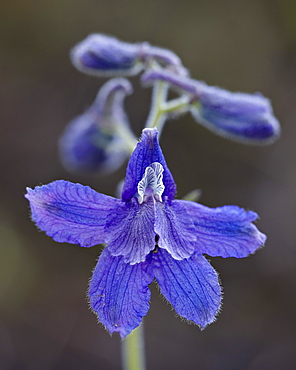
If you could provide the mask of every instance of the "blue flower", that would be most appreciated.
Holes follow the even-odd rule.
[[[185,76],[177,75],[167,70],[155,70],[151,69],[144,73],[141,79],[144,84],[149,86],[156,81],[164,81],[169,83],[170,87],[176,90],[180,93],[188,95],[188,109],[196,121],[220,136],[245,143],[252,144],[270,144],[279,138],[280,134],[280,125],[278,121],[274,116],[271,104],[269,100],[259,93],[250,94],[238,92],[231,92],[220,88],[207,85],[203,82],[192,79]]]
[[[184,68],[180,59],[175,53],[167,49],[153,46],[147,42],[135,43],[124,42],[113,37],[102,34],[92,34],[76,45],[71,51],[70,55],[73,65],[82,72],[93,75],[106,77],[115,76],[132,76],[140,73],[152,60],[165,67],[168,66],[177,73],[183,75],[187,75],[188,71]]]
[[[116,38],[101,34],[91,34],[84,40],[78,44],[72,49],[70,54],[72,62],[77,69],[83,72],[99,76],[128,76],[137,74],[142,70],[143,66],[140,59],[139,50],[139,46],[136,44],[122,42]]]
[[[132,87],[128,80],[121,78],[115,78],[105,83],[98,93],[94,103],[81,115],[77,117],[69,123],[60,139],[60,154],[62,162],[67,169],[71,171],[94,171],[111,172],[118,168],[126,159],[131,150],[125,141],[127,134],[131,143],[131,147],[135,146],[136,141],[132,136],[127,117],[124,110],[123,103],[124,97],[132,93]],[[122,134],[123,131],[125,135],[123,139]]]
[[[158,131],[154,129],[143,129],[142,140],[138,144],[129,161],[121,199],[101,194],[88,187],[62,180],[27,190],[26,198],[30,201],[32,216],[38,227],[58,242],[66,242],[88,247],[103,243],[107,244],[100,257],[91,279],[89,291],[90,303],[99,320],[112,333],[118,331],[123,338],[139,325],[149,309],[150,292],[148,287],[155,277],[163,295],[172,305],[178,314],[203,328],[214,320],[221,304],[221,290],[217,274],[203,254],[214,256],[243,258],[256,251],[265,241],[266,237],[251,223],[257,219],[257,214],[251,211],[246,211],[236,206],[227,206],[211,209],[200,204],[184,200],[175,200],[176,186],[171,173],[168,168],[158,142]]]
[[[197,103],[193,104],[191,110],[192,116],[200,123],[219,135],[235,140],[253,144],[268,144],[273,142],[279,138],[280,134],[280,126],[278,120],[274,117],[272,107],[269,100],[259,93],[250,94],[237,92],[230,92],[221,88],[208,86],[202,82],[197,85]]]

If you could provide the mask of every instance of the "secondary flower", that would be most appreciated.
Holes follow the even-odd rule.
[[[179,57],[170,50],[150,45],[148,42],[134,43],[124,42],[108,35],[100,34],[92,34],[76,45],[71,51],[70,57],[73,64],[80,71],[91,75],[107,77],[121,76],[132,76],[138,74],[144,69],[146,64],[154,61],[161,65],[170,67],[178,74],[186,75],[188,72],[183,66]]]
[[[129,142],[132,147],[136,146],[136,140],[131,132],[126,114],[123,105],[125,96],[131,94],[132,90],[132,86],[128,80],[121,78],[115,78],[105,83],[99,91],[95,100],[91,106],[82,114],[69,123],[60,139],[60,154],[62,162],[67,169],[71,171],[94,171],[111,172],[118,168],[126,159],[130,151]]]
[[[278,121],[274,116],[271,104],[269,100],[259,93],[250,94],[238,92],[231,92],[220,88],[207,85],[203,82],[179,75],[177,75],[167,70],[154,70],[152,69],[145,72],[141,79],[145,85],[150,85],[157,81],[164,81],[168,83],[172,89],[177,90],[181,95],[186,94],[188,98],[187,110],[189,110],[196,121],[217,134],[230,139],[250,144],[268,144],[277,140],[280,135],[280,126]]]
[[[149,309],[150,292],[148,287],[155,277],[163,295],[172,305],[178,314],[203,328],[214,320],[221,304],[221,290],[217,274],[203,254],[214,256],[243,258],[254,252],[265,242],[266,237],[251,223],[257,219],[257,214],[251,211],[246,211],[236,206],[227,206],[211,209],[200,204],[184,200],[175,200],[176,185],[166,163],[158,142],[158,133],[156,129],[144,129],[141,139],[131,157],[128,165],[121,200],[97,192],[88,187],[62,180],[28,190],[26,197],[30,202],[33,219],[39,228],[44,231],[56,241],[78,244],[84,247],[90,247],[102,243],[107,244],[100,257],[91,279],[89,291],[90,303],[99,320],[112,333],[118,331],[123,338],[139,325]]]

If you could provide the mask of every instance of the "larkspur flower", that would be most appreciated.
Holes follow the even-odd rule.
[[[70,55],[73,65],[82,72],[93,75],[106,77],[123,76],[132,76],[138,74],[144,69],[146,64],[153,61],[164,66],[168,66],[177,73],[183,75],[187,75],[188,71],[184,68],[180,59],[175,53],[167,49],[150,45],[148,42],[134,43],[124,42],[108,35],[100,34],[92,34],[76,45],[71,51]]]
[[[184,99],[184,94],[188,96],[188,102],[187,109],[196,121],[217,134],[226,138],[250,144],[270,144],[279,138],[280,134],[280,124],[273,114],[273,110],[269,100],[259,93],[252,94],[237,92],[231,92],[220,88],[207,85],[203,82],[189,78],[185,76],[177,75],[167,70],[160,70],[148,70],[142,76],[141,81],[146,85],[153,85],[155,81],[164,81],[168,83],[170,87],[180,93]],[[184,107],[180,112],[184,112]]]
[[[115,78],[105,83],[99,91],[94,102],[84,113],[77,117],[68,124],[59,142],[61,160],[66,169],[73,171],[92,171],[111,172],[118,168],[126,159],[130,152],[130,148],[127,144],[126,138],[127,134],[132,147],[137,143],[129,127],[129,123],[123,105],[123,101],[126,95],[132,94],[132,86],[128,80],[121,78]]]
[[[32,212],[32,218],[40,229],[44,231],[56,241],[77,244],[84,247],[89,247],[103,243],[107,245],[101,254],[90,283],[89,293],[91,306],[100,321],[111,333],[118,332],[123,338],[139,325],[149,309],[150,292],[148,287],[155,277],[163,295],[172,305],[178,314],[203,328],[214,320],[221,304],[221,290],[217,274],[203,254],[214,256],[243,258],[254,252],[264,244],[266,237],[251,223],[257,219],[257,214],[251,211],[246,211],[236,206],[227,206],[211,209],[200,204],[184,200],[175,200],[176,185],[164,159],[158,140],[158,130],[148,128],[143,130],[142,137],[129,161],[121,199],[101,194],[88,187],[62,180],[32,189],[28,188],[26,196],[30,203]]]

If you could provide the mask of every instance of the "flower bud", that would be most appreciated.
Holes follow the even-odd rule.
[[[101,34],[91,34],[84,40],[75,46],[71,51],[70,55],[72,62],[77,69],[85,73],[103,77],[122,76],[131,76],[137,74],[151,62],[155,62],[165,67],[169,67],[171,70],[180,75],[188,75],[187,70],[183,67],[180,59],[176,54],[169,50],[163,48],[152,46],[147,42],[137,43],[131,43],[123,42],[113,37]]]
[[[237,92],[233,93],[216,87],[211,87],[199,82],[197,86],[196,102],[192,104],[191,112],[194,118],[200,123],[217,134],[231,139],[251,144],[268,144],[273,142],[280,136],[280,126],[278,120],[274,117],[272,107],[270,101],[259,93],[249,94]]]
[[[118,168],[124,161],[130,152],[129,145],[120,133],[123,130],[130,133],[126,115],[123,108],[123,100],[126,95],[131,93],[132,89],[130,84],[127,80],[121,79],[113,79],[106,83],[99,92],[95,101],[87,111],[69,123],[60,139],[60,154],[63,165],[70,171],[96,171],[111,172]]]
[[[139,47],[137,44],[127,43],[121,41],[115,38],[101,34],[91,34],[84,40],[75,46],[71,51],[70,55],[73,65],[79,70],[86,73],[99,76],[129,76],[138,74],[143,66],[139,56]]]
[[[276,140],[280,134],[280,124],[274,116],[270,101],[259,93],[251,94],[236,92],[235,93],[216,87],[209,86],[202,82],[179,75],[166,70],[149,70],[142,75],[141,80],[144,85],[152,85],[156,81],[164,81],[168,83],[171,88],[181,95],[186,95],[188,98],[188,107],[196,121],[203,125],[217,134],[233,140],[251,144],[268,144]]]

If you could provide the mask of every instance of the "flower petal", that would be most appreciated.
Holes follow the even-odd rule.
[[[212,209],[196,203],[182,200],[176,201],[183,205],[193,221],[197,238],[196,249],[199,253],[205,253],[211,256],[230,257],[243,258],[254,252],[265,243],[266,236],[258,230],[252,222],[256,220],[258,216],[255,212],[245,210],[236,206],[225,206]]]
[[[158,131],[154,128],[145,128],[142,133],[142,138],[130,158],[127,169],[125,182],[123,187],[122,200],[125,201],[130,201],[132,197],[134,197],[137,192],[137,186],[143,177],[146,168],[156,161],[163,166],[164,171],[163,174],[163,183],[165,187],[162,197],[167,196],[169,200],[174,198],[176,191],[176,186],[173,178],[168,168],[158,141]]]
[[[29,200],[32,213],[32,218],[40,229],[50,236],[56,241],[77,244],[84,247],[88,247],[105,242],[104,232],[104,228],[107,216],[115,207],[120,201],[114,198],[98,193],[87,186],[72,183],[67,181],[59,180],[43,186],[38,186],[33,189],[27,188],[28,193],[24,196]]]
[[[100,322],[105,326],[110,333],[117,332],[124,338],[127,335],[141,323],[142,317],[146,315],[149,309],[150,292],[148,285],[152,282],[153,278],[152,270],[150,264],[147,262],[140,263],[133,265],[124,262],[122,257],[112,257],[107,248],[102,253],[93,274],[90,284],[89,294],[91,307],[96,313]]]
[[[195,229],[190,217],[186,212],[185,208],[179,203],[172,200],[171,204],[158,202],[156,202],[156,209],[155,232],[159,237],[158,246],[168,251],[174,259],[180,260],[184,258],[189,258],[195,250],[196,237],[195,233]]]
[[[211,265],[202,255],[196,254],[189,258],[179,261],[174,259],[164,250],[159,249],[153,256],[153,267],[154,273],[160,287],[160,291],[164,296],[172,305],[178,314],[188,320],[191,320],[202,328],[214,321],[216,315],[219,309],[221,301],[221,289],[219,283],[217,274]]]
[[[107,220],[105,230],[106,238],[106,242],[108,245],[108,249],[112,256],[117,256],[121,255],[124,256],[124,262],[133,264],[145,261],[146,257],[155,246],[154,219],[155,221],[153,200],[151,196],[148,201],[140,205],[135,200],[127,204],[123,203],[119,205],[115,212],[110,214]]]

